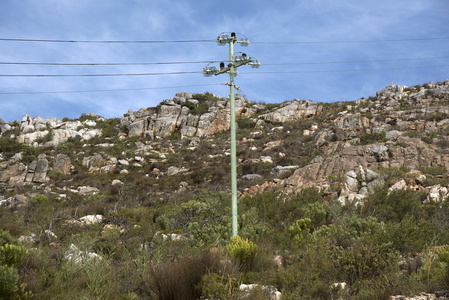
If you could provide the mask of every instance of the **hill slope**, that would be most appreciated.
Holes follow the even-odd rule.
[[[13,267],[1,259],[0,274],[18,274],[8,279],[11,287],[26,282],[25,290],[0,292],[20,294],[30,290],[37,298],[55,298],[68,294],[78,297],[117,299],[193,299],[197,298],[232,299],[246,296],[238,285],[258,283],[260,287],[249,292],[255,297],[280,291],[285,299],[312,298],[377,299],[396,294],[413,294],[447,289],[449,249],[435,250],[437,246],[449,244],[448,174],[449,164],[449,81],[408,87],[392,84],[372,97],[351,102],[321,103],[297,99],[279,104],[252,103],[240,95],[236,96],[238,137],[239,235],[250,240],[230,240],[229,101],[209,93],[197,94],[180,93],[156,107],[130,111],[119,119],[107,119],[88,113],[75,120],[24,116],[20,122],[0,123],[0,224],[0,245],[15,244],[30,252]]]

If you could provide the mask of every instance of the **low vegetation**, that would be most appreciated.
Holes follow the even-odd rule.
[[[325,104],[322,115],[281,124],[257,121],[263,119],[243,116],[237,120],[238,194],[238,237],[231,236],[229,132],[220,132],[211,137],[185,138],[178,129],[166,137],[149,141],[142,137],[126,137],[119,119],[105,119],[84,115],[79,120],[96,120],[95,128],[101,128],[102,134],[87,142],[72,138],[54,147],[22,145],[6,133],[0,139],[2,171],[8,169],[8,160],[18,153],[16,164],[26,168],[42,154],[48,155],[50,168],[54,166],[51,158],[62,153],[71,160],[70,175],[49,168],[46,183],[32,182],[17,186],[0,183],[2,200],[9,199],[10,205],[0,207],[0,299],[269,299],[269,295],[278,290],[284,299],[388,299],[392,295],[416,295],[420,292],[449,291],[449,197],[441,196],[438,202],[429,197],[430,186],[449,186],[448,169],[439,162],[430,161],[412,169],[411,164],[387,164],[403,151],[414,141],[424,161],[432,150],[443,154],[448,130],[416,130],[408,129],[387,140],[387,134],[398,126],[385,112],[381,115],[372,109],[380,100],[375,97],[362,101],[365,116],[376,130],[354,129],[337,132],[334,121],[356,111],[357,102]],[[334,154],[353,146],[359,158],[376,150],[370,157],[375,172],[382,177],[382,184],[364,199],[341,203],[337,197],[348,181],[344,171],[335,172],[323,179],[327,185],[320,189],[311,187],[287,191],[274,184],[290,176],[299,168],[328,159]],[[183,102],[192,114],[204,114],[212,102],[223,100],[209,93],[192,95],[196,101]],[[101,221],[83,224],[81,217],[101,215]],[[402,179],[410,189],[388,190]],[[428,118],[433,124],[448,116],[440,113]],[[99,169],[114,159],[114,168],[104,172]],[[276,174],[276,166],[294,166],[281,174]],[[286,104],[266,104],[266,111],[272,111]],[[360,189],[368,182],[358,178],[352,183]],[[241,284],[258,284],[250,291],[241,290]],[[98,166],[90,167],[85,163],[93,156]],[[92,192],[81,193],[80,188],[92,188]],[[51,134],[39,141],[43,143],[52,139]],[[26,201],[19,202],[22,195],[27,195]],[[406,91],[415,92],[420,88],[414,87]],[[343,136],[339,142],[336,132]]]

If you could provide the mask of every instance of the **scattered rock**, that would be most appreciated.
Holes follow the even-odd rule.
[[[260,175],[258,174],[245,174],[247,175],[243,175],[242,178],[242,179],[249,180],[258,180],[264,178]]]
[[[117,179],[114,179],[111,184],[112,185],[122,185],[125,184],[121,181]]]
[[[102,260],[102,257],[97,254],[92,252],[82,251],[77,248],[74,244],[71,244],[68,250],[65,252],[64,257],[66,260],[74,262],[77,265],[79,265],[86,261],[90,261],[95,259]]]
[[[261,162],[264,163],[272,164],[273,162],[272,158],[270,157],[272,156],[261,156],[260,159]]]
[[[87,215],[83,217],[82,217],[78,220],[84,224],[88,225],[95,224],[102,222],[104,218],[102,215],[96,214],[98,215]]]
[[[389,188],[389,191],[401,190],[405,190],[407,186],[407,185],[404,179],[401,179],[401,180],[397,182]]]
[[[251,291],[256,289],[260,289],[269,293],[269,299],[272,300],[280,300],[282,297],[281,293],[275,288],[276,287],[271,286],[256,284],[241,284],[239,287],[240,290],[248,293],[248,296]]]
[[[274,167],[271,171],[271,175],[272,174],[276,176],[281,176],[285,174],[287,174],[293,170],[294,170],[300,167],[296,165],[291,165],[293,166],[278,166]]]

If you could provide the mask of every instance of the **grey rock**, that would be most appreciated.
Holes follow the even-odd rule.
[[[299,120],[306,119],[314,116],[320,113],[323,108],[317,104],[311,101],[294,99],[294,100],[279,108],[274,111],[260,116],[260,118],[266,121],[273,123],[282,123]]]
[[[123,159],[119,159],[118,162],[120,165],[129,166],[129,162],[127,160]]]
[[[16,195],[10,198],[9,197],[10,201],[11,207],[16,208],[26,205],[28,202],[28,198],[24,195],[19,195],[21,194],[17,195]]]
[[[366,181],[369,182],[373,181],[377,179],[381,179],[383,177],[380,174],[373,171],[369,169],[366,169],[365,175],[366,177]]]
[[[381,154],[386,151],[388,151],[388,147],[387,147],[383,145],[375,145],[371,147],[371,151],[373,151],[373,153],[377,154]]]
[[[32,181],[33,182],[39,183],[43,183],[46,182],[46,177],[48,169],[48,160],[40,155],[38,156],[40,157],[38,160],[34,171],[34,175]]]
[[[167,171],[167,176],[173,176],[178,174],[179,172],[180,174],[181,169],[177,167],[173,166],[170,166]]]
[[[389,140],[391,140],[396,141],[400,135],[401,136],[403,133],[401,131],[394,130],[386,132],[385,137]]]
[[[243,175],[242,178],[242,179],[249,180],[258,180],[264,177],[260,176],[262,175],[256,174],[245,174],[247,175]]]
[[[70,173],[71,161],[70,157],[69,157],[65,154],[58,154],[54,157],[53,162],[53,171],[61,173],[66,175]]]
[[[296,165],[292,165],[290,166],[278,166],[274,167],[271,171],[271,174],[273,174],[277,176],[281,176],[289,172],[298,168],[300,167]]]

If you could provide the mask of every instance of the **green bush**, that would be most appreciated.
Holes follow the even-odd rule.
[[[242,129],[247,129],[251,130],[255,128],[255,123],[251,118],[242,116],[241,117],[237,119],[237,124],[239,129],[244,130]]]
[[[432,175],[442,175],[447,173],[448,171],[445,167],[439,166],[431,166],[429,167],[423,167],[419,168],[420,171],[425,174]]]
[[[26,284],[18,285],[19,275],[17,267],[23,260],[28,254],[28,252],[24,247],[8,244],[1,247],[0,248],[0,299],[27,299],[32,296],[31,292],[25,292]]]
[[[222,274],[212,273],[208,273],[203,276],[201,282],[201,289],[203,298],[228,300],[237,299],[238,295],[241,293],[239,289],[239,280],[227,273]]]
[[[7,244],[14,244],[18,241],[14,238],[13,238],[9,232],[9,231],[1,229],[0,230],[0,247],[1,247]]]
[[[363,215],[368,216],[375,216],[381,221],[387,222],[390,221],[399,222],[408,215],[418,217],[424,213],[421,204],[427,196],[425,193],[418,193],[412,190],[403,190],[393,191],[381,190],[367,197],[363,211]]]
[[[19,276],[18,272],[16,268],[0,265],[0,299],[13,299],[13,296],[18,292],[19,288],[17,284],[19,277]]]
[[[373,245],[367,245],[360,243],[358,243],[348,248],[337,247],[333,253],[337,270],[337,274],[339,274],[339,279],[348,283],[351,284],[368,280],[391,273],[398,271],[397,259],[398,259],[397,253],[391,249],[391,244]]]
[[[247,239],[243,239],[239,236],[231,237],[231,243],[226,246],[228,252],[238,265],[240,270],[246,272],[252,270],[254,261],[257,253],[258,247],[257,245]]]
[[[311,219],[309,218],[304,218],[306,219],[301,219],[297,220],[294,226],[290,226],[289,229],[290,238],[294,241],[296,245],[300,247],[301,246],[309,240],[310,234]]]
[[[49,202],[49,198],[45,195],[39,194],[34,195],[36,196],[31,197],[30,201],[29,202],[30,205],[41,204],[47,204]]]
[[[0,248],[0,261],[3,265],[11,267],[17,267],[20,262],[28,255],[28,251],[23,247],[9,244],[7,244],[1,247]]]
[[[15,153],[20,152],[21,148],[22,148],[22,144],[21,144],[14,139],[7,137],[0,137],[0,153]]]
[[[362,145],[366,145],[376,143],[386,142],[387,141],[386,136],[386,134],[383,130],[382,132],[376,133],[365,133],[360,136],[360,144]]]

